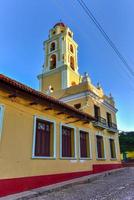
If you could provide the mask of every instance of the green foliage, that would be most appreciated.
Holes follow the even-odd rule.
[[[121,153],[123,153],[127,151],[134,151],[134,132],[121,132],[119,136],[120,147]]]

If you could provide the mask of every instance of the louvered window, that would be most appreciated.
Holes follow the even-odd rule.
[[[98,135],[96,136],[97,144],[97,150],[98,158],[104,158],[105,157],[104,152],[104,144],[103,137]]]
[[[80,131],[80,158],[90,158],[90,150],[89,137],[89,133],[84,131]]]
[[[74,130],[75,129],[71,128],[65,126],[62,126],[62,157],[71,158],[69,157],[74,157],[75,155],[74,140]]]
[[[109,139],[110,146],[110,150],[111,158],[116,158],[116,152],[115,147],[115,143],[114,139]]]
[[[48,121],[47,121],[40,119],[36,119],[36,129],[35,146],[35,156],[49,157],[53,157],[54,153],[53,147],[54,139],[54,134],[53,132],[54,128],[54,124]]]

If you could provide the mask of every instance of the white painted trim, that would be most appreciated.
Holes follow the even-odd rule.
[[[99,160],[106,160],[106,147],[105,138],[103,134],[104,133],[99,132],[98,131],[95,135],[96,150],[96,159]],[[97,137],[96,136],[102,136],[103,140],[104,150],[104,158],[99,158],[98,155],[97,142]]]
[[[92,149],[92,136],[91,132],[89,132],[89,136],[90,148],[90,158],[91,160],[93,156]]]
[[[33,137],[33,141],[32,154],[32,158],[36,158],[39,159],[37,158],[46,159],[56,159],[56,122],[53,120],[51,120],[47,118],[42,116],[34,115],[34,122]],[[53,148],[53,157],[43,156],[35,156],[35,148],[36,134],[36,121],[37,119],[41,119],[45,121],[47,121],[53,123],[54,127],[54,133],[53,133],[54,135],[53,140],[54,138],[53,145],[54,145]]]
[[[0,103],[0,140],[1,142],[2,134],[3,126],[4,112],[5,108],[3,104],[2,106]]]
[[[86,96],[87,96],[87,92],[83,92],[81,93],[80,93],[68,96],[60,99],[62,101],[66,103],[67,102],[69,102],[75,100],[80,99]]]
[[[107,137],[103,136],[104,146],[104,159],[106,159],[106,138]]]
[[[60,159],[67,159],[68,160],[77,159],[77,152],[76,137],[76,128],[73,126],[61,123],[60,124]],[[68,127],[74,129],[74,149],[75,153],[74,151],[74,157],[62,157],[62,126]]]
[[[120,151],[119,147],[120,149],[119,144],[119,137],[117,135],[115,138],[115,144],[116,154],[116,158],[117,160],[118,156],[120,153],[118,155],[118,151],[119,153]]]
[[[62,71],[62,89],[66,89],[67,87],[67,81],[68,79],[67,74],[67,70],[63,70],[65,71]]]
[[[87,129],[79,128],[79,159],[82,160],[91,160],[92,158],[92,154],[91,141],[91,136],[90,131],[85,130]],[[90,153],[89,157],[84,158],[80,156],[80,131],[83,131],[88,133],[89,143],[89,149]]]
[[[41,77],[39,80],[39,91],[42,91],[42,83],[43,79]]]
[[[67,71],[67,87],[70,87],[70,74],[68,68]]]
[[[52,160],[56,160],[56,158],[54,157],[41,156],[32,156],[32,159],[43,159],[47,160],[45,159]]]
[[[62,38],[64,38],[64,36],[62,34],[59,39],[60,53],[61,57],[60,55],[60,60],[62,60],[62,55],[63,55],[65,51],[64,50],[64,44],[65,46],[64,41]]]
[[[60,99],[62,101],[66,103],[72,101],[83,98],[89,96],[95,99],[98,103],[102,104],[111,111],[115,113],[117,112],[117,109],[111,106],[110,107],[110,103],[109,105],[106,101],[101,102],[103,101],[96,99],[99,98],[97,95],[92,92],[88,91],[87,92],[83,92],[76,94],[65,97]]]

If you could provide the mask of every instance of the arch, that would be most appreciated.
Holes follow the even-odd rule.
[[[51,33],[54,35],[55,35],[56,31],[55,30]]]
[[[70,32],[69,31],[68,34],[71,38],[72,36]]]
[[[74,65],[74,59],[71,55],[70,60],[70,65],[73,70],[75,70]]]
[[[55,42],[52,42],[50,46],[50,51],[56,50],[55,49],[56,45]]]
[[[73,54],[74,51],[72,43],[70,46],[70,50]]]
[[[52,56],[51,54],[50,61],[50,70],[54,69],[55,67],[56,69],[56,55],[54,53]]]

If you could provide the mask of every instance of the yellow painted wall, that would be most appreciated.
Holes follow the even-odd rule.
[[[40,75],[41,83],[41,91],[43,92],[47,90],[50,85],[54,88],[54,94],[57,94],[58,91],[58,94],[62,96],[62,91],[63,93],[62,86],[62,71],[67,70],[67,74],[68,78],[67,84],[69,88],[72,84],[72,82],[76,82],[74,83],[79,84],[80,82],[80,78],[79,74],[78,74],[71,69],[67,68],[66,70],[66,67],[64,66],[59,69],[56,70],[58,71],[52,70],[51,71],[51,72],[47,74],[45,74],[41,76]]]
[[[92,84],[90,84],[86,82],[87,83],[82,83],[75,86],[74,86],[67,88],[64,90],[57,91],[51,94],[52,96],[60,99],[71,96],[71,95],[75,95],[80,94],[85,92],[85,96],[82,98],[77,98],[77,99],[66,102],[67,103],[72,106],[74,106],[74,104],[81,103],[82,107],[83,107],[82,111],[83,111],[93,116],[94,116],[94,105],[98,105],[96,106],[100,107],[101,117],[105,118],[106,120],[107,116],[107,112],[111,114],[112,120],[112,122],[116,124],[117,123],[116,118],[116,113],[110,109],[106,106],[103,105],[104,98],[101,91],[96,88],[96,91],[93,90]],[[87,92],[90,91],[93,93],[96,92],[97,97],[91,97],[86,95],[86,91]],[[112,105],[111,106],[112,108],[116,108]],[[72,80],[71,78],[70,80]],[[73,76],[72,77],[73,79]],[[89,106],[86,106],[87,105]]]
[[[70,68],[68,69],[69,77],[68,82],[68,86],[72,86],[72,82],[76,82],[74,83],[78,84],[80,83],[80,75],[75,72]]]
[[[127,153],[126,157],[129,158],[134,159],[134,151],[130,152],[127,151],[126,153]],[[121,152],[121,160],[123,160],[123,154]]]
[[[94,116],[94,105],[98,105],[96,106],[100,107],[101,117],[105,118],[106,120],[107,118],[107,117],[106,113],[109,112],[111,114],[112,118],[112,122],[116,124],[117,122],[116,123],[116,118],[115,113],[105,107],[101,104],[94,100],[88,97],[86,98],[85,96],[84,98],[73,100],[68,102],[69,105],[73,106],[78,103],[81,103],[81,108],[80,110],[85,112],[93,116]]]
[[[42,86],[42,90],[44,93],[47,89],[48,91],[48,87],[51,85],[54,89],[54,90],[58,90],[61,89],[62,82],[62,78],[61,73],[59,70],[58,72],[51,75],[52,76],[48,76],[46,75],[44,79],[43,77]]]
[[[106,138],[106,147],[107,159],[104,161],[96,160],[96,152],[95,133],[99,131],[91,125],[86,125],[80,122],[70,124],[77,128],[77,160],[66,160],[60,159],[60,135],[59,127],[61,122],[64,123],[68,122],[72,119],[67,119],[67,115],[57,115],[55,111],[44,111],[44,106],[29,106],[28,100],[21,99],[17,97],[14,102],[8,98],[6,93],[0,92],[0,104],[5,105],[4,120],[3,127],[2,136],[0,144],[0,178],[24,177],[28,176],[43,175],[48,174],[63,173],[77,171],[83,171],[92,170],[92,164],[99,163],[97,164],[104,163],[120,163],[119,153],[118,138],[117,134],[111,134],[116,139],[117,147],[117,160],[111,161],[109,154],[109,147],[108,138],[110,134],[104,131],[103,133]],[[56,159],[48,160],[50,159],[33,159],[32,155],[33,133],[34,123],[34,115],[44,117],[56,121],[56,147],[57,151],[56,155]],[[79,142],[78,133],[78,128],[84,128],[85,130],[90,131],[92,144],[92,160],[80,161],[78,157]]]
[[[127,157],[129,158],[133,158],[134,160],[134,151],[132,152],[127,152]]]

